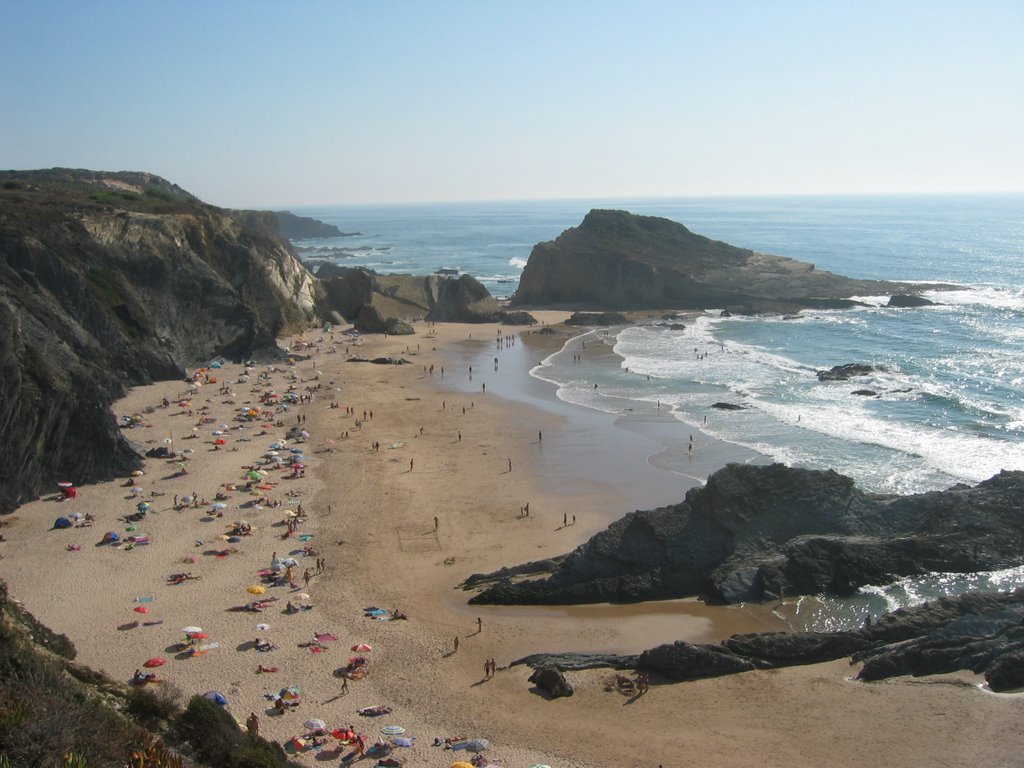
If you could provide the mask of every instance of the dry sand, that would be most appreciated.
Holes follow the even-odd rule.
[[[114,408],[117,416],[142,413],[145,424],[126,433],[144,451],[173,437],[176,450],[192,449],[188,476],[173,478],[174,464],[148,459],[137,499],[122,481],[86,487],[75,501],[42,500],[19,508],[4,530],[0,577],[37,618],[73,639],[82,661],[125,681],[150,656],[168,659],[157,672],[185,695],[220,690],[239,721],[257,711],[263,735],[281,742],[304,733],[303,720],[320,717],[332,727],[350,724],[376,740],[383,725],[401,725],[417,744],[397,750],[408,766],[447,766],[466,755],[430,745],[435,738],[486,737],[491,763],[511,768],[539,763],[567,767],[860,765],[927,766],[1017,765],[1024,740],[1024,699],[990,694],[969,674],[867,685],[850,681],[856,669],[841,662],[682,684],[655,684],[639,699],[606,690],[610,670],[569,674],[575,696],[549,702],[530,688],[529,669],[508,662],[531,652],[573,650],[637,651],[673,639],[716,641],[735,631],[779,628],[778,620],[763,607],[708,608],[692,600],[649,605],[554,608],[471,608],[457,585],[470,574],[569,551],[616,516],[667,494],[676,502],[688,484],[646,464],[635,435],[607,417],[498,397],[499,382],[524,382],[523,371],[491,371],[496,326],[418,325],[416,337],[369,337],[347,351],[363,357],[401,356],[413,364],[397,366],[346,362],[346,343],[337,333],[338,353],[315,352],[270,374],[274,389],[284,393],[291,372],[300,391],[321,384],[312,401],[280,415],[286,427],[306,418],[308,466],[305,478],[283,479],[287,471],[270,472],[271,496],[285,507],[239,508],[256,497],[233,491],[222,519],[209,514],[210,507],[173,509],[172,500],[195,491],[210,502],[224,483],[242,482],[243,466],[255,463],[285,429],[239,428],[233,417],[241,405],[258,401],[257,381],[232,385],[234,397],[217,394],[220,384],[238,379],[240,366],[228,365],[192,398],[193,410],[205,405],[213,421],[185,440],[198,420],[176,404],[188,385],[174,381],[134,390]],[[326,572],[301,589],[269,587],[278,602],[261,614],[229,610],[255,599],[245,588],[258,583],[273,554],[298,556],[297,577],[316,560],[297,552],[303,541],[282,538],[284,513],[301,502],[305,516],[298,530],[326,561]],[[139,528],[151,541],[130,549],[96,545],[106,530],[126,534],[124,521],[142,497],[153,504]],[[369,643],[370,674],[343,691],[334,670],[347,662],[356,643]],[[219,646],[200,657],[183,658],[175,651],[183,626],[199,624]],[[266,694],[294,684],[303,689],[302,705],[282,716],[269,715]],[[96,516],[93,527],[50,530],[54,518],[74,512]],[[247,519],[257,530],[235,545],[220,538],[232,520]],[[573,459],[581,442],[605,456],[615,473]],[[400,608],[410,619],[382,622],[363,615],[366,607]],[[314,609],[287,616],[281,610],[300,593],[309,593]],[[319,654],[301,646],[320,631],[337,636]],[[380,703],[394,708],[385,718],[360,718],[355,710]],[[165,577],[187,570],[201,578],[170,587]],[[335,754],[326,748],[297,757],[313,765]],[[212,432],[227,423],[226,444],[215,452]],[[710,446],[705,461],[730,458],[728,448]],[[251,647],[256,635],[278,647],[262,654]],[[484,680],[484,661],[498,662],[495,678]],[[277,673],[257,674],[258,665],[278,667]],[[477,359],[473,384],[466,368]],[[541,313],[551,323],[563,315]],[[490,380],[490,393],[475,389]]]

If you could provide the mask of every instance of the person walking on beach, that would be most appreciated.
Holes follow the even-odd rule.
[[[349,692],[348,687],[348,676],[342,676],[341,693],[346,694]]]
[[[311,573],[308,568],[304,570],[303,579],[306,588],[308,589],[311,578]]]
[[[410,461],[409,468],[409,472],[411,472],[413,471],[414,463],[414,459],[411,458]]]
[[[477,633],[483,632],[482,631],[482,618],[478,617],[476,618],[477,628],[478,626]]]
[[[508,458],[508,472],[511,473],[512,471],[512,462],[511,458]]]
[[[433,519],[434,525],[434,530],[437,531],[439,527],[439,518],[435,515]]]
[[[253,736],[258,736],[259,732],[259,719],[255,712],[251,712],[246,722],[246,728],[248,733]]]
[[[460,641],[458,636],[455,636],[453,643],[453,653],[457,653],[459,649],[459,647]]]

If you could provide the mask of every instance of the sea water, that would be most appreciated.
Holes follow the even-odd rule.
[[[739,246],[814,263],[818,268],[853,277],[917,282],[935,306],[907,309],[887,308],[888,296],[858,296],[865,306],[850,310],[805,310],[793,316],[723,317],[714,312],[682,320],[682,331],[655,324],[589,332],[536,368],[533,375],[552,382],[562,400],[602,411],[669,414],[693,428],[695,452],[711,437],[746,447],[769,461],[843,472],[868,492],[905,494],[945,488],[959,482],[976,483],[1002,470],[1024,470],[1024,195],[581,200],[312,208],[299,211],[359,235],[298,243],[305,259],[425,275],[441,268],[473,274],[497,297],[510,297],[533,246],[579,224],[591,208],[612,208],[673,219],[699,234]],[[801,604],[798,611],[808,624],[824,627],[862,619],[864,614],[976,586],[978,577],[936,575],[864,593],[851,603]],[[873,373],[847,381],[821,382],[816,372],[847,363],[871,364]],[[1024,584],[1024,574],[1015,569],[994,577],[993,585],[1005,590]],[[614,350],[615,355],[593,355],[582,348],[583,341]]]

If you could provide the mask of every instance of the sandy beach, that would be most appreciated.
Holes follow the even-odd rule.
[[[468,755],[431,744],[456,737],[488,739],[487,764],[515,768],[543,764],[557,768],[810,765],[997,766],[1018,764],[1024,741],[1024,697],[989,694],[971,674],[866,684],[850,681],[857,669],[841,662],[679,684],[655,680],[646,696],[627,697],[607,686],[615,674],[605,669],[568,675],[576,695],[549,702],[527,682],[531,669],[507,664],[528,653],[565,650],[635,652],[672,639],[712,643],[736,632],[786,628],[767,606],[708,607],[692,599],[638,606],[472,607],[458,584],[469,575],[569,551],[629,510],[677,502],[705,471],[740,457],[729,445],[701,442],[699,470],[689,477],[657,468],[671,425],[589,412],[557,401],[551,387],[528,377],[528,368],[565,340],[497,326],[419,323],[414,337],[334,337],[315,331],[301,337],[316,346],[293,351],[294,363],[257,364],[244,384],[242,366],[227,363],[194,391],[182,380],[135,389],[115,407],[116,416],[141,416],[126,435],[142,451],[168,445],[186,460],[147,459],[143,476],[82,488],[78,499],[60,502],[50,497],[19,508],[2,532],[0,576],[36,618],[75,641],[80,660],[126,682],[150,657],[167,660],[155,672],[186,696],[218,690],[239,722],[256,712],[262,735],[282,743],[308,732],[303,721],[321,718],[331,729],[350,725],[375,742],[385,726],[399,726],[414,744],[395,753],[409,766],[446,767]],[[295,755],[311,765],[352,752],[329,736],[325,746]],[[300,706],[277,715],[268,696],[295,685],[301,689]],[[274,556],[295,559],[294,586],[271,584]],[[289,390],[311,399],[278,412],[277,398],[260,403],[264,394]],[[198,657],[182,651],[183,627],[202,627]],[[344,685],[336,670],[364,657],[368,673]],[[52,530],[55,518],[73,514],[95,517],[91,526]],[[347,362],[353,356],[404,358],[407,366]],[[294,427],[307,431],[308,438],[272,449]],[[392,711],[381,717],[362,717],[357,710],[382,704]],[[258,464],[267,474],[246,491],[247,471]],[[277,598],[259,613],[240,609],[255,600]],[[367,615],[373,608],[406,614],[407,620]],[[129,529],[126,520],[144,502],[150,510]],[[226,540],[241,519],[252,533]],[[236,420],[244,407],[261,412],[252,422]],[[98,543],[109,530],[123,539],[118,546]],[[565,313],[541,312],[540,319],[555,324]],[[302,450],[301,470],[292,470],[293,448]],[[485,660],[498,663],[494,677],[485,676]],[[326,570],[302,579],[322,558]],[[523,333],[500,348],[495,338]],[[143,535],[146,543],[124,544],[125,537]],[[171,574],[198,576],[171,584]],[[257,637],[274,648],[256,650]]]

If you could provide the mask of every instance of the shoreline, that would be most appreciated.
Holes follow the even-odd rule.
[[[230,429],[223,450],[215,450],[211,432],[251,395],[251,385],[238,385],[234,404],[203,388],[213,418],[196,439],[175,442],[194,449],[188,478],[170,478],[168,463],[147,458],[143,487],[154,509],[140,524],[151,543],[130,550],[97,545],[105,530],[125,531],[120,517],[134,510],[137,499],[123,480],[88,487],[72,502],[35,501],[10,516],[0,575],[35,617],[74,640],[82,661],[126,680],[148,655],[169,656],[161,672],[185,694],[223,691],[237,720],[258,711],[264,735],[282,742],[301,732],[304,719],[318,716],[334,726],[352,723],[374,740],[384,724],[399,724],[419,740],[416,747],[399,751],[409,766],[448,767],[460,754],[429,746],[434,737],[485,737],[495,746],[485,754],[505,768],[545,763],[571,768],[674,766],[682,755],[711,767],[757,762],[767,766],[859,763],[868,738],[897,765],[1000,763],[1024,740],[994,737],[994,728],[1016,728],[1024,702],[957,687],[902,680],[870,685],[851,683],[845,662],[674,684],[655,681],[650,694],[632,702],[607,689],[608,669],[571,674],[576,696],[548,702],[530,690],[529,669],[507,663],[531,652],[614,648],[633,652],[671,638],[713,643],[721,631],[764,628],[750,611],[683,600],[631,606],[469,607],[457,584],[469,574],[568,551],[608,523],[599,519],[627,493],[631,476],[675,477],[640,460],[630,447],[657,443],[605,415],[557,401],[546,409],[498,396],[503,385],[488,379],[487,395],[448,389],[462,360],[487,349],[464,337],[496,333],[496,327],[443,325],[434,339],[424,336],[362,339],[360,356],[406,356],[412,365],[346,364],[344,355],[315,354],[270,375],[280,391],[294,374],[300,393],[323,370],[314,400],[280,417],[287,424],[306,416],[310,435],[306,476],[289,480],[271,471],[271,495],[294,509],[303,502],[305,541],[281,538],[284,507],[249,506],[256,497],[233,492],[221,519],[206,507],[172,510],[171,497],[196,490],[207,499],[261,455],[283,430]],[[269,586],[278,602],[264,613],[237,612],[275,552],[295,554],[302,544],[316,546],[328,569],[307,586],[314,609],[287,615],[278,608],[307,590]],[[144,410],[187,389],[179,381],[132,390],[114,413],[141,412],[152,425],[132,434],[142,446],[160,444],[169,427],[177,434],[194,424],[183,408]],[[170,650],[185,626],[196,622],[220,645],[201,658],[180,658]],[[334,672],[361,642],[370,643],[370,674],[343,693]],[[271,716],[264,695],[291,684],[305,691],[299,713]],[[94,527],[49,531],[53,517],[73,511],[95,513]],[[234,546],[222,540],[226,523],[243,516],[257,529]],[[603,441],[613,443],[624,487],[594,458]],[[363,614],[372,605],[407,612],[409,621],[376,621]],[[377,722],[356,716],[358,707],[393,706],[394,713]],[[168,587],[166,575],[191,569],[201,580]],[[259,654],[251,644],[257,631],[278,647]],[[338,638],[311,651],[310,638],[326,631]],[[558,484],[575,470],[597,473],[564,486]],[[562,526],[562,515],[585,509],[576,526]],[[499,663],[493,679],[481,675],[488,657]],[[501,353],[498,374],[513,370],[512,356]],[[134,608],[148,605],[154,624],[146,626]],[[315,766],[325,755],[307,751],[298,759]],[[445,365],[445,382],[421,369]],[[965,673],[942,678],[972,684],[977,680]],[[256,666],[270,664],[280,672],[256,675]],[[823,709],[836,717],[822,723]]]

